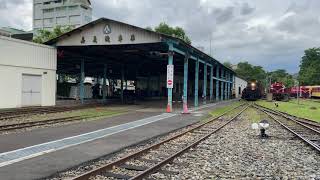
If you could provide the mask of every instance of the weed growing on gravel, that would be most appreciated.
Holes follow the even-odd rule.
[[[261,100],[256,103],[265,107],[280,111],[285,112],[289,114],[304,118],[306,118],[314,120],[318,122],[320,122],[320,103],[308,100],[300,100],[298,105],[297,100],[292,100],[288,102],[277,102],[279,106],[277,108],[274,104],[274,102],[269,102]],[[311,107],[316,107],[314,108]]]
[[[212,117],[217,117],[230,110],[233,108],[237,107],[238,106],[244,102],[235,102],[231,104],[226,106],[220,107],[215,109],[209,113],[211,116]]]

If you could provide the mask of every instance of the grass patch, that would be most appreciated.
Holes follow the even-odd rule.
[[[100,117],[108,117],[123,114],[128,112],[122,109],[116,110],[107,108],[99,107],[98,108],[94,108],[86,109],[83,110],[70,112],[68,115],[71,116],[78,116],[85,117],[87,119],[95,118]]]
[[[244,103],[242,102],[236,101],[238,102],[235,102],[229,105],[217,108],[210,112],[209,113],[211,117],[212,118],[213,118],[217,117],[230,110]]]
[[[300,99],[298,105],[297,100],[291,100],[288,102],[277,102],[279,105],[279,107],[276,107],[274,103],[275,102],[271,102],[263,101],[264,100],[257,101],[257,104],[272,109],[281,111],[299,117],[310,119],[315,121],[320,122],[320,103],[314,101]]]
[[[248,119],[251,119],[249,120],[253,123],[257,123],[264,119],[267,119],[267,115],[265,115],[265,114],[261,112],[256,110],[257,109],[251,108],[249,108],[244,112]]]

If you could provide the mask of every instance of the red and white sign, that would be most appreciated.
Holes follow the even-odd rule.
[[[174,65],[167,65],[167,88],[173,88],[173,84],[174,72]]]

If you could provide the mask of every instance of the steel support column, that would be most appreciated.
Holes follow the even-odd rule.
[[[125,75],[125,88],[127,91],[128,87],[128,83],[127,85],[128,81],[128,76],[127,78],[128,75],[127,68],[126,66]]]
[[[188,95],[188,61],[189,57],[190,56],[186,55],[184,61],[184,77],[183,92],[183,100],[186,104],[187,103]]]
[[[221,92],[220,97],[221,95],[220,100],[224,100],[224,92],[225,94],[224,87],[224,83],[225,82],[221,81]],[[225,78],[224,77],[224,70],[222,66],[221,68],[221,79]]]
[[[226,82],[226,100],[230,99],[229,98],[229,82]],[[230,72],[226,71],[226,80],[229,81],[229,73]]]
[[[211,66],[210,69],[210,101],[213,101],[213,66]]]
[[[195,87],[194,94],[195,92],[194,97],[194,106],[197,107],[198,107],[198,89],[199,73],[199,60],[198,58],[195,62]]]
[[[122,64],[121,69],[121,87],[120,85],[121,89],[121,103],[124,103],[124,93],[123,88],[124,74],[124,67]]]
[[[80,71],[81,69],[80,76],[80,98],[82,105],[84,102],[84,82],[85,78],[84,65],[84,59],[81,60],[81,64]]]
[[[203,95],[202,96],[203,100],[203,104],[206,104],[206,100],[207,88],[207,65],[208,64],[204,63],[204,67],[203,82]]]
[[[225,82],[225,100],[229,99],[228,98],[228,82]],[[225,71],[225,78],[227,81],[227,73],[229,72]]]
[[[168,103],[167,112],[172,112],[172,96],[173,88],[167,88],[168,94]],[[168,65],[173,65],[173,45],[171,42],[169,45],[168,60]]]
[[[220,85],[218,80],[216,80],[216,101],[218,101],[220,96],[219,95],[219,85]],[[217,64],[216,71],[216,78],[220,78],[219,75],[219,67]]]
[[[107,91],[106,85],[107,73],[107,64],[104,65],[103,74],[103,101],[105,102],[106,101]]]

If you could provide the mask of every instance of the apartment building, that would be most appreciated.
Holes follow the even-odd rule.
[[[91,4],[90,0],[33,0],[33,29],[35,32],[40,29],[52,30],[56,25],[65,26],[71,26],[75,28],[88,23],[92,21],[92,11]]]

